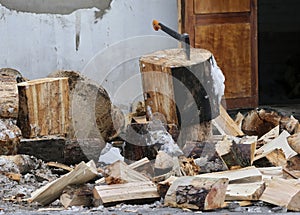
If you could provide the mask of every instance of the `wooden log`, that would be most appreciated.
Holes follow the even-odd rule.
[[[104,206],[109,205],[130,201],[137,202],[141,201],[145,202],[149,200],[153,202],[160,197],[157,191],[156,185],[150,181],[138,181],[136,182],[132,182],[123,184],[119,184],[105,185],[95,186],[93,192],[93,196],[95,200],[95,206],[104,205]]]
[[[238,112],[235,117],[234,123],[235,121],[235,123],[238,127],[241,132],[242,130],[242,123],[245,117],[242,113]]]
[[[19,100],[17,83],[24,81],[24,79],[21,74],[21,73],[16,70],[8,68],[3,68],[1,69],[0,70],[0,118],[6,118],[17,119],[18,115],[19,105]]]
[[[59,198],[63,191],[65,187],[69,186],[67,185],[81,184],[85,183],[93,179],[98,175],[96,166],[95,165],[94,160],[93,162],[92,160],[87,163],[82,162],[78,165],[76,166],[74,170],[49,183],[35,191],[31,194],[31,198],[29,198],[28,202],[37,202],[43,205],[47,205],[49,204],[58,198]]]
[[[145,95],[145,107],[151,107],[152,113],[159,113],[164,116],[168,124],[182,125],[178,127],[184,127],[196,124],[205,121],[209,121],[219,115],[219,108],[221,96],[218,92],[216,81],[212,75],[210,59],[212,55],[209,51],[201,49],[191,49],[191,60],[186,60],[185,55],[182,49],[172,49],[155,52],[140,58],[140,68],[142,75],[143,90]]]
[[[123,124],[118,120],[123,120],[118,115],[120,112],[112,108],[112,104],[108,94],[105,89],[101,86],[95,83],[78,72],[72,71],[60,70],[52,73],[48,76],[53,78],[62,77],[67,77],[69,84],[70,104],[69,108],[72,113],[70,113],[71,118],[70,131],[67,138],[74,138],[76,137],[80,139],[95,138],[103,138],[104,142],[108,141],[119,133],[116,131],[118,130],[117,125]],[[94,122],[95,124],[90,123]]]
[[[88,207],[92,206],[93,188],[93,186],[86,184],[82,184],[84,185],[71,185],[66,187],[63,191],[61,196],[60,197],[60,203],[66,208],[74,206],[81,206]]]
[[[234,184],[229,184],[227,188],[225,200],[228,201],[241,201],[248,200],[252,201],[255,200],[259,200],[262,194],[265,189],[265,182],[261,181],[259,182],[250,183]]]
[[[124,162],[119,160],[114,163],[110,165],[105,168],[105,172],[106,176],[105,177],[105,181],[108,185],[113,184],[120,184],[132,182],[143,181],[147,181],[151,180],[142,174],[132,169]]]
[[[277,166],[279,167],[262,167],[257,169],[261,172],[261,173],[264,181],[269,180],[273,178],[283,178],[284,176],[283,167],[281,166]]]
[[[262,110],[254,110],[249,112],[244,119],[242,125],[242,129],[244,133],[250,136],[253,135],[258,136],[259,138],[269,131],[273,128],[279,125],[282,116],[278,113],[274,111],[261,109]]]
[[[166,194],[164,204],[167,206],[185,208],[193,209],[198,210],[211,210],[221,208],[224,203],[226,191],[228,183],[228,179],[224,178],[201,178],[190,176],[185,176],[177,179],[173,182]]]
[[[297,180],[288,180],[275,178],[267,182],[267,185],[265,190],[260,198],[262,201],[279,206],[287,208],[288,210],[295,211],[300,211],[300,201],[299,203],[300,195],[300,188],[299,181]]]
[[[261,147],[256,151],[254,161],[255,161],[264,157],[274,150],[277,149],[282,149],[284,153],[287,160],[296,155],[298,154],[293,150],[292,150],[287,141],[287,139],[290,135],[287,131],[283,131],[277,138],[266,144]]]
[[[262,181],[262,175],[260,171],[256,168],[253,166],[249,167],[235,170],[231,170],[220,172],[209,173],[198,175],[195,177],[206,178],[228,178],[230,184],[245,183],[259,182]]]
[[[239,136],[243,136],[244,134],[243,132],[234,121],[228,114],[225,108],[221,105],[220,106],[220,115],[216,118],[212,120],[213,125],[215,126],[220,133],[222,135]]]
[[[291,134],[294,134],[299,132],[300,130],[299,121],[292,116],[289,117],[285,116],[286,117],[282,117],[280,121],[280,128],[286,130]]]
[[[18,153],[18,147],[20,143],[21,133],[21,131],[18,126],[15,125],[15,121],[14,121],[11,119],[0,119],[0,155],[14,155]]]
[[[59,135],[64,136],[67,134],[69,126],[69,101],[68,78],[46,78],[44,79],[40,79],[24,82],[18,84],[19,98],[19,105],[18,125],[22,132],[22,137],[28,138],[52,135]]]

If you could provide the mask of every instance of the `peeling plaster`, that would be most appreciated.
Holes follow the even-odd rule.
[[[100,18],[100,20],[103,16],[110,8],[113,0],[0,0],[0,4],[7,8],[11,10],[15,10],[19,12],[25,12],[41,14],[63,14],[61,15],[70,14],[79,9],[97,8],[99,11],[95,12],[95,17],[96,19]]]

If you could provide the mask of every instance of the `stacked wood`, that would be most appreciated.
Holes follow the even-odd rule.
[[[185,208],[193,209],[198,210],[210,210],[218,208],[221,208],[224,203],[225,199],[226,191],[228,184],[228,179],[224,178],[202,178],[190,176],[185,176],[179,178],[174,181],[168,190],[164,202],[166,206]]]
[[[94,161],[89,161],[88,163],[82,162],[76,166],[74,170],[49,183],[35,191],[31,194],[31,199],[30,197],[29,202],[37,202],[43,205],[47,205],[49,204],[58,198],[59,198],[65,188],[69,185],[83,184],[95,178],[98,174]]]
[[[300,188],[299,181],[297,180],[288,180],[275,178],[267,182],[267,184],[266,188],[264,192],[260,198],[260,200],[276,205],[287,208],[288,210],[295,211],[300,211],[300,206],[299,202],[300,196]]]
[[[93,196],[95,200],[95,206],[103,205],[105,206],[115,204],[122,202],[127,202],[133,200],[136,202],[140,200],[144,203],[148,201],[152,202],[159,199],[160,197],[157,191],[156,185],[149,180],[147,181],[139,181],[122,184],[118,184],[106,185],[95,186],[93,192]]]
[[[116,112],[112,112],[112,104],[110,100],[109,96],[103,87],[97,84],[80,74],[79,72],[61,70],[63,71],[57,71],[47,76],[52,78],[63,77],[67,77],[69,85],[70,102],[69,107],[71,119],[70,131],[67,137],[72,138],[76,137],[80,139],[93,138],[102,138],[104,142],[109,140],[117,135],[118,128],[115,128],[113,124],[118,125],[122,123],[116,120],[121,118],[115,115],[116,122],[113,122],[113,114]]]
[[[69,101],[68,78],[46,78],[44,79],[40,79],[24,82],[18,84],[19,98],[19,104],[18,125],[22,132],[23,137],[29,138],[52,135],[57,135],[64,136],[67,134],[69,125]]]

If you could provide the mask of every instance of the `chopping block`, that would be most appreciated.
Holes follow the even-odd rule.
[[[218,80],[218,75],[212,73],[217,72],[214,68],[218,65],[213,65],[215,62],[212,53],[204,49],[191,48],[189,61],[183,49],[178,48],[158,51],[141,57],[139,61],[146,109],[151,110],[150,116],[148,111],[148,120],[158,119],[168,124],[175,124],[181,131],[185,131],[185,137],[181,137],[185,142],[187,138],[191,140],[203,140],[211,134],[211,126],[210,121],[219,115],[219,109],[222,97],[224,93],[224,80]],[[221,77],[224,77],[220,69]],[[190,127],[193,131],[192,133]]]

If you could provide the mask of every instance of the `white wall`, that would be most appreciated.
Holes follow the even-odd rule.
[[[53,71],[62,69],[79,71],[103,85],[114,98],[117,91],[135,91],[141,86],[139,78],[136,79],[138,87],[120,89],[121,85],[139,73],[138,66],[138,57],[145,53],[177,46],[177,42],[162,32],[155,32],[152,28],[152,20],[156,19],[176,30],[177,26],[177,9],[176,0],[113,0],[108,10],[102,18],[97,18],[94,13],[100,10],[95,7],[76,10],[69,14],[38,13],[18,11],[0,5],[0,68],[7,67],[18,69],[26,78],[32,79],[44,77]],[[124,96],[124,92],[120,97],[126,103],[131,95]],[[136,92],[133,94],[141,94]]]

